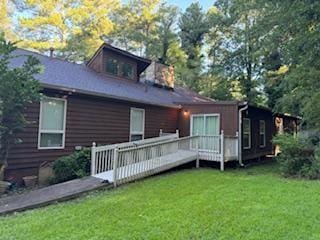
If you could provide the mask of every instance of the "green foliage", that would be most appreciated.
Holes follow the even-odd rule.
[[[68,156],[65,156],[60,158],[55,161],[53,166],[54,174],[54,178],[52,179],[52,183],[57,183],[64,182],[70,180],[87,176],[90,174],[90,164],[91,160],[90,155],[90,149],[84,149],[80,151],[77,151]]]
[[[206,15],[203,11],[199,3],[197,2],[191,4],[185,11],[181,16],[178,23],[180,31],[179,34],[181,41],[181,47],[187,55],[186,67],[188,70],[185,74],[181,76],[181,80],[190,88],[194,90],[199,91],[201,87],[199,82],[202,69],[202,64],[204,56],[201,51],[202,51],[203,42],[205,34],[207,33],[209,29]]]
[[[312,139],[308,139],[304,137],[299,136],[295,136],[288,134],[282,134],[284,135],[279,135],[274,138],[273,142],[280,146],[281,153],[277,156],[277,160],[280,165],[280,169],[284,176],[290,176],[301,177],[311,179],[320,179],[320,148],[313,145]]]
[[[113,24],[109,18],[110,11],[114,10],[118,6],[118,2],[113,0],[68,0],[64,1],[48,0],[44,1],[40,0],[27,0],[18,3],[20,12],[18,20],[18,29],[17,34],[22,41],[18,45],[27,48],[35,49],[44,53],[51,47],[55,48],[56,52],[60,57],[73,61],[83,61],[90,57],[94,52],[102,43],[102,38],[106,35],[110,33],[113,28]]]
[[[16,56],[14,52],[16,48],[15,45],[5,40],[3,35],[0,35],[0,147],[0,165],[6,165],[9,152],[11,146],[21,141],[18,137],[18,133],[22,132],[28,123],[25,117],[24,110],[28,105],[40,101],[40,89],[39,82],[33,77],[41,71],[40,62],[35,57],[29,56]],[[10,67],[10,60],[14,58],[25,58],[22,66]]]
[[[250,101],[252,103],[259,103],[259,95],[261,95],[259,88],[261,85],[261,77],[260,73],[261,69],[260,40],[259,30],[257,27],[257,19],[262,15],[262,11],[255,0],[251,1],[238,0],[234,1],[226,0],[220,0],[215,3],[216,10],[210,12],[209,17],[210,31],[206,42],[209,46],[209,59],[211,60],[210,69],[211,73],[219,76],[219,78],[223,78],[225,82],[236,81],[240,83],[240,87],[242,99]],[[226,84],[231,86],[231,83]]]

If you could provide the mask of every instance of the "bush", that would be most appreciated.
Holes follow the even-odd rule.
[[[280,170],[284,176],[290,176],[301,177],[311,179],[320,179],[320,148],[312,144],[311,143],[310,139],[299,136],[295,136],[287,134],[278,135],[273,139],[273,143],[279,145],[281,152],[276,158],[280,165]]]
[[[91,162],[90,153],[90,149],[82,149],[84,150],[74,152],[74,153],[68,156],[65,156],[58,159],[54,162],[53,166],[54,176],[51,182],[53,183],[57,183],[64,182],[70,180],[87,176],[90,174],[90,166]]]

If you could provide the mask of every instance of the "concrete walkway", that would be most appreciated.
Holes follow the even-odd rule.
[[[56,202],[63,201],[78,197],[83,194],[91,191],[100,189],[104,187],[112,187],[112,185],[104,182],[100,179],[91,176],[80,179],[77,179],[62,183],[50,186],[35,190],[22,194],[7,197],[0,199],[0,215],[3,215],[15,212],[23,211],[29,209],[45,206]]]

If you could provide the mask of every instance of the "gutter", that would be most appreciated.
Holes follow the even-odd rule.
[[[238,114],[238,134],[238,158],[239,164],[240,166],[244,166],[243,162],[242,161],[242,112],[248,109],[248,105],[246,101],[245,104],[244,102],[245,106],[239,109]]]

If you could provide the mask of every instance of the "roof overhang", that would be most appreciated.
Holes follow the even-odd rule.
[[[73,93],[77,93],[86,95],[112,99],[129,102],[137,103],[142,104],[155,106],[162,107],[177,109],[181,109],[181,107],[180,105],[176,105],[151,103],[147,101],[141,101],[129,98],[116,96],[115,95],[99,93],[96,92],[79,89],[66,87],[64,86],[60,86],[42,83],[41,82],[41,86],[45,89],[50,89],[68,92]]]

